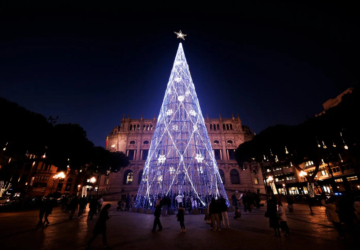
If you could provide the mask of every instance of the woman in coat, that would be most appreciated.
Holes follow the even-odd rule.
[[[277,201],[275,196],[271,196],[273,197],[271,199],[267,201],[267,210],[266,214],[269,219],[269,223],[270,227],[274,229],[275,235],[276,236],[281,236],[280,234],[278,217],[277,212]]]
[[[111,206],[110,204],[106,204],[103,208],[100,213],[99,218],[95,225],[92,238],[88,241],[87,248],[90,248],[90,245],[95,238],[100,234],[102,234],[103,240],[104,248],[107,248],[106,237],[106,221],[110,218],[108,214],[108,210],[109,210]]]

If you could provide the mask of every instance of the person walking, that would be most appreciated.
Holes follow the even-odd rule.
[[[274,229],[275,235],[276,236],[281,236],[280,234],[278,217],[277,214],[277,201],[275,196],[273,194],[271,198],[267,202],[267,210],[265,216],[269,218],[269,223],[270,227]]]
[[[291,197],[289,194],[287,200],[289,212],[293,212],[293,207],[294,201]]]
[[[89,204],[89,212],[88,217],[91,221],[92,220],[94,213],[95,215],[98,207],[98,201],[93,197],[92,197]]]
[[[52,212],[53,208],[53,202],[51,200],[47,199],[45,203],[45,209],[44,207],[45,212],[45,216],[44,225],[47,226],[49,224],[48,217]]]
[[[125,211],[129,211],[130,205],[130,197],[129,192],[126,197],[126,204]]]
[[[215,199],[216,198],[212,198],[211,202],[209,206],[209,212],[211,216],[212,227],[213,231],[216,231],[215,225],[215,221],[217,225],[217,230],[220,231],[221,231],[219,215],[219,206]]]
[[[101,196],[99,200],[98,198],[98,212],[102,211],[101,210],[101,208],[103,203],[103,199]]]
[[[285,213],[285,209],[283,208],[282,203],[281,201],[278,201],[278,208],[277,213],[279,217],[281,230],[284,231],[285,231],[285,236],[289,236],[289,228],[287,224],[287,218]]]
[[[46,207],[45,202],[47,201],[41,201],[40,204],[39,217],[39,221],[37,225],[37,227],[42,227],[44,225],[43,222],[43,218],[45,213]]]
[[[73,218],[73,216],[78,206],[78,201],[77,196],[74,196],[71,200],[69,206],[70,215],[69,218],[71,221]]]
[[[162,204],[162,200],[160,195],[159,195],[155,205],[155,209],[154,216],[155,216],[152,232],[155,232],[157,226],[159,227],[158,231],[162,231],[162,226],[160,220],[161,210]]]
[[[325,198],[321,200],[321,204],[327,209],[325,211],[328,221],[332,223],[337,231],[339,235],[339,239],[344,239],[344,234],[340,221],[339,214],[338,216],[339,210],[335,200],[334,203],[332,198],[329,199],[328,203],[325,202]]]
[[[227,209],[226,200],[221,196],[219,200],[220,202],[220,209],[222,217],[222,223],[224,229],[225,227],[225,221],[226,223],[228,228],[230,228],[228,216]]]
[[[86,206],[86,201],[85,197],[81,198],[79,200],[79,209],[78,216],[80,216],[84,213]]]
[[[181,232],[186,232],[185,225],[184,225],[185,209],[182,204],[181,202],[179,205],[179,207],[177,217],[177,219],[180,223],[181,228]]]
[[[104,248],[107,248],[106,231],[106,222],[110,217],[108,213],[111,206],[110,204],[106,204],[101,211],[97,222],[96,223],[94,228],[93,235],[90,239],[87,244],[87,249],[91,248],[90,247],[90,245],[99,234],[102,234],[102,236]]]

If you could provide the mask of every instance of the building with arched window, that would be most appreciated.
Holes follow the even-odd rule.
[[[112,152],[121,151],[127,155],[131,164],[115,173],[111,173],[110,176],[102,176],[99,189],[99,192],[120,193],[109,197],[106,199],[118,199],[124,192],[136,196],[142,176],[144,165],[147,158],[153,135],[157,121],[155,117],[152,119],[132,119],[124,116],[120,126],[116,126],[108,136],[106,143],[106,149]],[[254,166],[244,169],[238,165],[235,159],[235,149],[244,142],[252,139],[253,135],[248,127],[243,125],[239,116],[230,118],[223,118],[220,116],[216,119],[205,118],[205,123],[219,169],[220,176],[224,184],[225,189],[230,198],[235,190],[242,191],[248,190],[256,192],[265,193],[264,184],[258,181],[263,179],[261,170],[254,169]]]

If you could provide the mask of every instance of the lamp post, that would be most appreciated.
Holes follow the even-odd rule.
[[[273,182],[274,180],[272,176],[269,176],[267,179],[267,181],[269,184],[273,194],[276,195],[277,193],[275,185],[274,187],[271,186],[275,184]]]
[[[89,181],[91,181],[89,182],[93,184],[96,183],[96,178],[95,177],[91,177]]]

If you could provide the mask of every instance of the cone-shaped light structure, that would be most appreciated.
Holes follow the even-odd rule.
[[[222,196],[226,199],[226,203],[229,204],[219,172],[207,131],[204,120],[181,42],[178,49],[165,94],[145,165],[135,204],[135,206],[145,208],[153,206],[158,196],[168,196],[174,207],[175,197],[179,195],[191,197],[195,201],[197,206],[204,206],[209,202],[212,197],[217,197]]]

